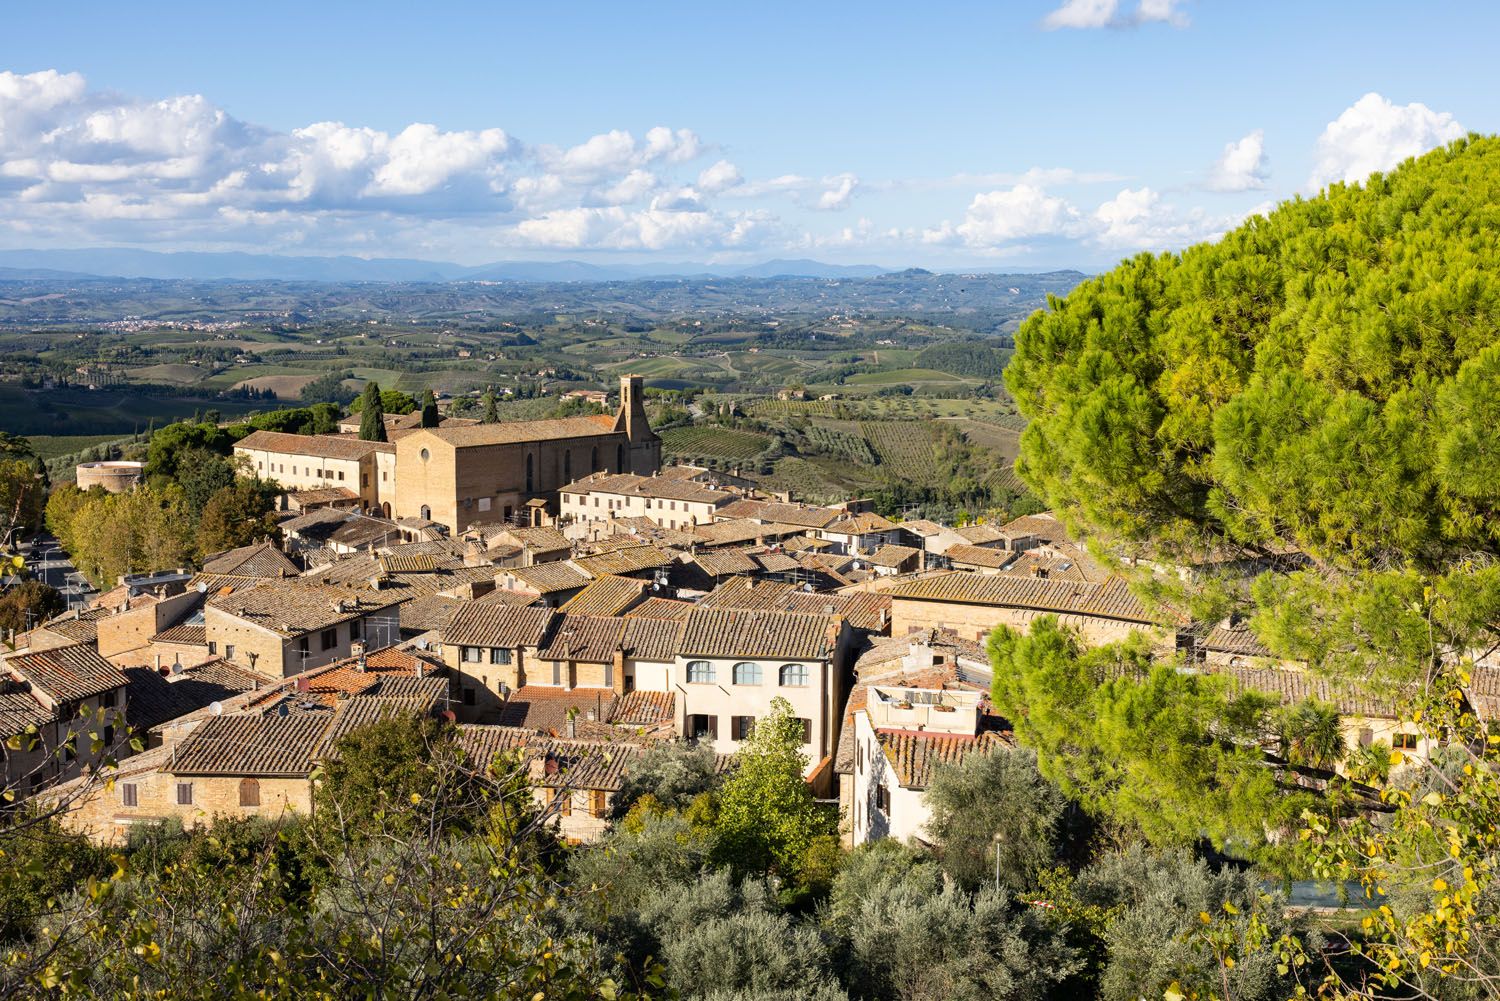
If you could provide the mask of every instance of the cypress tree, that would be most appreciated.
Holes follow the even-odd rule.
[[[482,421],[486,424],[499,423],[499,418],[496,397],[492,386],[487,388],[483,400],[484,407]]]
[[[424,391],[421,410],[421,428],[437,428],[441,422],[437,404],[432,390],[429,388]]]
[[[359,437],[362,440],[383,442],[388,440],[384,423],[384,409],[378,384],[372,381],[366,384],[363,391]]]

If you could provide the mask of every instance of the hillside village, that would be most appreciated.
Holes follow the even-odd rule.
[[[477,763],[502,748],[532,760],[533,796],[564,838],[581,843],[601,836],[616,815],[614,799],[639,754],[666,741],[709,747],[724,771],[777,698],[788,701],[801,728],[805,779],[817,800],[837,806],[843,843],[927,837],[924,793],[935,769],[1014,743],[1010,724],[990,703],[993,670],[984,643],[992,630],[1052,617],[1091,646],[1143,637],[1157,656],[1293,705],[1311,697],[1337,704],[1345,744],[1427,754],[1431,741],[1391,703],[1338,690],[1297,663],[1273,658],[1241,621],[1196,622],[1170,603],[1142,601],[1121,567],[1107,568],[1050,513],[962,526],[881,518],[859,500],[824,508],[765,494],[707,468],[659,465],[660,452],[639,403],[639,380],[625,378],[617,415],[492,425],[450,421],[429,430],[390,419],[391,444],[338,435],[252,434],[235,445],[249,473],[283,483],[278,543],[266,540],[208,557],[197,570],[132,575],[88,603],[14,637],[15,649],[0,655],[2,738],[35,740],[5,757],[7,792],[69,804],[61,822],[103,844],[123,843],[135,827],[172,818],[191,828],[226,819],[310,812],[318,770],[343,734],[389,715],[450,720]],[[1500,663],[1478,665],[1466,696],[1485,720],[1500,706]],[[1192,574],[1196,568],[1157,566],[1158,575]]]

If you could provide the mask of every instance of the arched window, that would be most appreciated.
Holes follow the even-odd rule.
[[[564,483],[572,483],[571,450],[569,449],[564,452]]]
[[[528,454],[526,460],[526,492],[531,494],[534,490],[534,455]]]
[[[625,461],[625,445],[622,443],[617,446],[617,455],[616,472],[626,472]]]
[[[592,473],[598,471],[598,446],[593,446],[591,454],[590,471]]]
[[[710,684],[716,682],[716,672],[714,666],[709,661],[691,661],[687,666],[687,679],[689,683],[703,683]]]
[[[420,517],[424,520],[430,520],[431,512],[429,505],[422,505],[420,508]]]
[[[787,664],[780,667],[780,685],[790,687],[807,687],[810,682],[810,673],[808,667],[802,664]]]
[[[738,685],[760,685],[762,680],[762,673],[760,665],[748,662],[742,662],[733,666],[733,684]]]
[[[260,803],[260,792],[258,780],[254,778],[244,778],[239,785],[239,806],[244,807],[258,807]]]

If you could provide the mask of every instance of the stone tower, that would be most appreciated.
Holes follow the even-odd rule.
[[[627,471],[640,475],[653,475],[661,466],[661,440],[651,428],[644,406],[644,378],[637,375],[625,375],[620,377],[620,406],[614,428],[615,432],[624,432],[628,439],[629,458],[625,466]]]

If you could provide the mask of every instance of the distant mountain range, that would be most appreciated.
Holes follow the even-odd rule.
[[[209,281],[216,280],[258,280],[344,282],[452,282],[475,281],[568,282],[626,281],[657,278],[767,278],[771,277],[864,278],[890,273],[893,269],[870,265],[836,265],[810,260],[773,260],[748,267],[728,267],[694,263],[669,263],[638,265],[601,265],[571,260],[551,262],[515,261],[473,266],[409,259],[265,255],[243,253],[159,252],[122,248],[54,250],[0,250],[0,277],[19,280],[56,279],[79,276]]]

